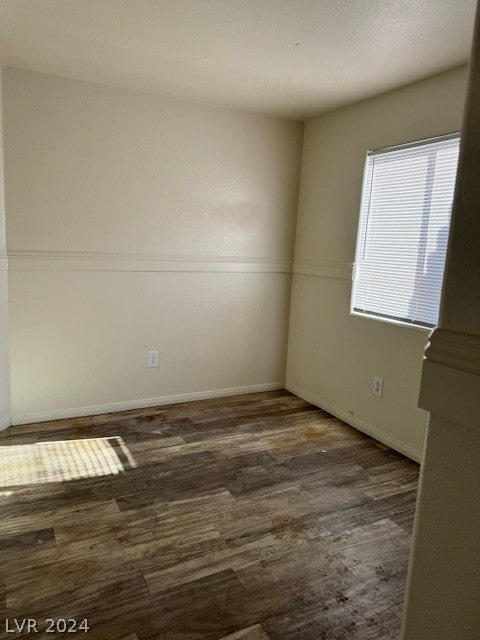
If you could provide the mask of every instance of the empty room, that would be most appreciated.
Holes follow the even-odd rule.
[[[480,640],[480,75],[480,20],[475,0],[0,0],[0,638],[87,638],[107,640]]]

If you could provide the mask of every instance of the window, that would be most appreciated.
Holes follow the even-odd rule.
[[[432,327],[437,324],[457,166],[460,140],[458,134],[372,152],[367,155],[358,234],[351,312],[413,325]]]

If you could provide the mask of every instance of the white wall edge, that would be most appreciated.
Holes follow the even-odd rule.
[[[111,271],[166,272],[251,272],[292,273],[293,258],[230,256],[164,255],[158,254],[91,252],[8,250],[8,270],[13,271]]]
[[[87,416],[131,410],[200,400],[239,395],[284,389],[285,385],[283,381],[255,385],[218,389],[174,395],[128,401],[116,403],[71,408],[45,412],[12,415],[11,425],[17,425]]]
[[[0,431],[1,431],[11,426],[12,422],[10,417],[6,417],[4,418],[0,418]]]
[[[293,265],[293,272],[296,274],[350,280],[352,279],[353,271],[353,263],[329,260],[302,258],[295,258]]]
[[[326,402],[317,396],[299,387],[286,383],[285,388],[289,391],[340,419],[351,426],[366,434],[408,457],[416,462],[421,463],[423,455],[422,453],[404,444],[398,440],[381,432],[375,428],[360,420],[352,416],[346,412]]]

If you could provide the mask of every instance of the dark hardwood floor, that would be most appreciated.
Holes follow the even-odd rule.
[[[106,640],[193,639],[266,640],[383,640],[398,639],[419,466],[284,390],[113,414],[12,427],[0,435],[0,602],[9,621],[31,618],[37,621],[39,634],[1,632],[5,638],[73,637],[71,633],[45,634],[45,619],[88,619],[88,638]]]

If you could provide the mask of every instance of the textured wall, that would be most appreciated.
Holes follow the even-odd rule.
[[[21,416],[92,407],[196,392],[283,383],[293,247],[303,126],[297,123],[179,101],[15,69],[6,69],[3,73],[7,211],[7,233],[10,264],[12,383],[13,416]],[[146,350],[160,349],[160,368],[145,369]]]
[[[308,122],[305,129],[299,208],[295,252],[296,273],[293,284],[286,386],[371,434],[416,458],[421,457],[426,426],[426,412],[417,408],[423,350],[428,338],[428,331],[397,326],[373,319],[350,316],[351,266],[354,259],[364,164],[367,151],[460,130],[466,82],[466,69],[462,68],[323,116]],[[373,397],[371,390],[374,375],[385,379],[384,398]]]

